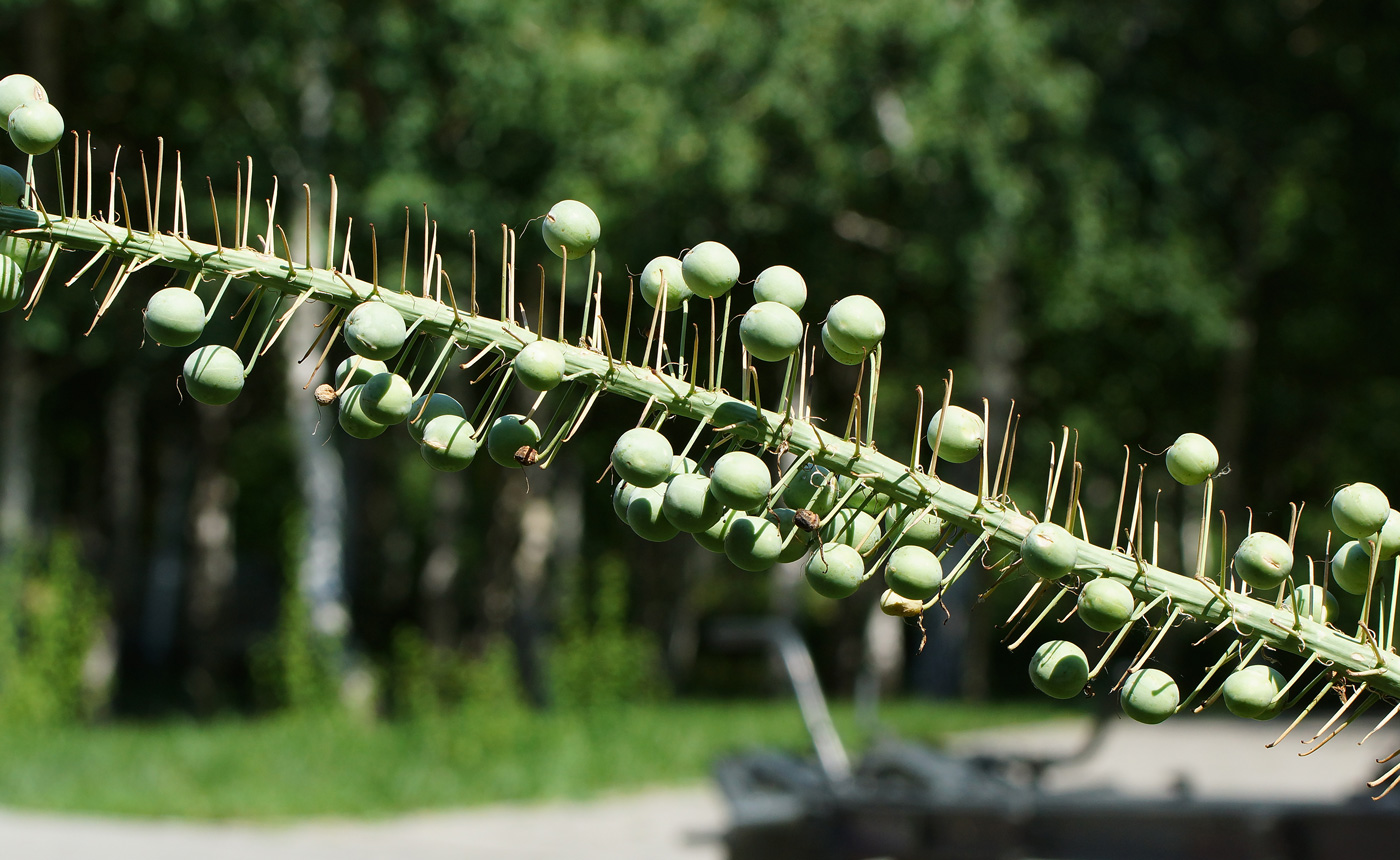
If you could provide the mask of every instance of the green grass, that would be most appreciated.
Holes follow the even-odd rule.
[[[777,746],[804,753],[810,746],[795,705],[785,702],[676,702],[600,711],[540,714],[510,709],[468,711],[407,723],[363,723],[346,716],[296,716],[203,723],[134,724],[0,731],[0,806],[143,816],[262,819],[328,815],[367,816],[504,801],[584,797],[604,792],[702,782],[718,757],[750,747]],[[1054,706],[903,702],[884,705],[881,720],[903,737],[933,741],[946,732],[1065,715]],[[858,736],[850,706],[835,707],[836,723],[847,743]]]

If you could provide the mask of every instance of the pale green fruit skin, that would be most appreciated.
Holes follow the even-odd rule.
[[[627,522],[634,532],[644,539],[653,542],[662,542],[675,538],[680,531],[665,517],[663,508],[666,489],[666,484],[658,486],[634,489],[627,507]]]
[[[774,508],[765,515],[768,519],[778,525],[785,545],[778,559],[780,563],[794,562],[805,556],[815,538],[814,534],[798,529],[794,535],[795,525],[795,511],[790,508]]]
[[[1337,491],[1331,502],[1332,514],[1337,527],[1349,537],[1358,539],[1370,537],[1381,531],[1389,517],[1390,509],[1388,501],[1384,493],[1372,484],[1361,482],[1346,486]]]
[[[1265,532],[1254,532],[1242,540],[1234,556],[1234,568],[1236,573],[1253,588],[1264,590],[1275,588],[1287,578],[1293,566],[1293,554],[1287,542],[1281,537]]]
[[[512,362],[513,370],[520,382],[533,391],[542,392],[552,390],[560,384],[565,370],[565,356],[559,344],[549,340],[538,340],[530,343],[520,350]]]
[[[819,595],[832,599],[842,599],[855,593],[864,580],[865,567],[864,560],[856,550],[844,544],[829,542],[824,544],[810,556],[804,568],[805,578],[811,588]]]
[[[885,581],[888,588],[903,597],[924,601],[934,596],[942,585],[943,575],[941,564],[936,555],[924,548],[916,546],[900,546],[890,554],[885,571]]]
[[[1222,697],[1228,710],[1236,716],[1264,721],[1274,718],[1282,709],[1283,701],[1271,704],[1286,682],[1284,676],[1277,670],[1261,664],[1253,664],[1233,672],[1225,681],[1222,688]]]
[[[1219,468],[1219,457],[1217,449],[1207,437],[1196,433],[1185,433],[1180,436],[1167,451],[1165,457],[1167,468],[1172,477],[1183,485],[1198,485],[1208,479]]]
[[[708,492],[711,479],[701,474],[681,474],[673,476],[666,486],[663,511],[669,522],[681,531],[691,534],[704,531],[714,525],[726,512],[725,507]]]
[[[513,414],[498,417],[492,424],[487,433],[487,443],[488,453],[495,462],[507,468],[521,468],[521,464],[515,459],[516,452],[520,447],[537,445],[541,438],[540,430],[533,420],[522,421],[524,416]]]
[[[8,130],[11,141],[18,149],[30,155],[41,155],[53,149],[63,137],[65,126],[61,113],[47,101],[20,104],[8,114]]]
[[[950,406],[938,447],[938,457],[952,463],[962,463],[974,459],[981,450],[986,438],[985,426],[981,417],[962,407]],[[939,423],[943,410],[939,409],[929,422],[926,437],[929,446],[933,449],[939,428]]]
[[[0,254],[13,260],[20,265],[25,272],[34,271],[44,265],[51,251],[51,243],[23,239],[9,235],[0,235]]]
[[[765,503],[772,488],[771,472],[761,458],[745,451],[731,451],[718,458],[711,472],[710,492],[716,499],[727,507],[742,511],[754,510]]]
[[[877,517],[881,516],[893,503],[889,496],[874,489],[867,484],[862,486],[853,493],[847,501],[847,506],[870,514]],[[837,489],[838,499],[845,496],[856,483],[856,479],[842,473],[837,479]]]
[[[689,457],[683,457],[680,455],[674,455],[669,475],[673,476],[685,474],[700,474],[702,473],[698,464],[695,460]]]
[[[884,531],[898,536],[899,545],[919,546],[932,550],[939,544],[946,523],[932,511],[921,515],[922,508],[911,511],[907,506],[895,502],[886,513]],[[914,516],[919,518],[911,523]]]
[[[19,206],[25,191],[25,182],[23,176],[17,171],[7,165],[0,165],[0,204],[8,206]]]
[[[24,296],[23,272],[19,264],[7,257],[0,256],[0,312],[11,310],[20,304]]]
[[[1130,589],[1122,583],[1108,578],[1098,578],[1087,583],[1082,587],[1077,603],[1077,616],[1088,626],[1095,631],[1107,633],[1119,630],[1130,618],[1136,607],[1136,600]]]
[[[873,350],[883,337],[886,323],[883,312],[873,300],[863,295],[850,295],[836,302],[828,311],[826,323],[832,341],[839,348],[849,354],[856,354],[864,350]]]
[[[627,507],[636,488],[624,481],[619,481],[615,486],[612,498],[613,509],[617,517],[625,523],[627,519]]]
[[[159,344],[172,347],[183,347],[194,343],[202,334],[205,322],[205,308],[201,299],[191,290],[178,287],[171,287],[160,290],[149,298],[144,314],[144,327],[148,334]]]
[[[1380,532],[1380,560],[1390,560],[1400,553],[1400,511],[1390,509],[1386,521]]]
[[[697,245],[688,252],[682,260],[682,272],[686,287],[696,295],[705,298],[719,298],[735,286],[741,273],[738,259],[727,246],[715,241],[706,241]]]
[[[1029,668],[1030,679],[1036,688],[1055,699],[1070,699],[1080,694],[1088,681],[1089,667],[1085,654],[1076,644],[1063,640],[1050,640],[1041,645],[1032,656]]]
[[[876,519],[869,514],[850,508],[844,508],[831,515],[828,522],[823,523],[821,533],[825,540],[836,542],[851,546],[861,553],[873,548],[883,533]]]
[[[859,365],[864,359],[866,355],[862,352],[850,352],[839,347],[832,339],[828,325],[824,324],[821,331],[822,342],[827,354],[839,363],[849,366]]]
[[[787,306],[774,302],[761,302],[751,307],[743,316],[740,326],[741,341],[752,357],[764,361],[779,361],[790,358],[802,345],[803,325],[797,313]]]
[[[1300,617],[1324,624],[1333,620],[1337,617],[1339,610],[1337,599],[1320,585],[1314,584],[1305,584],[1297,587],[1291,594],[1291,599]]]
[[[571,199],[557,202],[541,222],[541,231],[544,242],[556,256],[565,256],[571,260],[582,258],[593,250],[600,238],[601,231],[600,222],[593,210],[584,203]]]
[[[1125,682],[1120,695],[1120,705],[1125,714],[1136,721],[1147,724],[1159,724],[1173,715],[1180,702],[1179,688],[1173,678],[1165,672],[1155,668],[1146,668],[1131,674]]]
[[[728,525],[724,538],[724,553],[731,563],[744,570],[754,572],[765,570],[777,562],[782,550],[782,535],[777,525],[761,517],[741,515],[737,517]]]
[[[1019,552],[1024,567],[1043,579],[1050,580],[1059,579],[1072,571],[1078,559],[1079,542],[1063,528],[1053,523],[1045,522],[1033,526],[1020,544]]]
[[[1331,577],[1339,589],[1354,595],[1364,595],[1370,580],[1371,560],[1364,548],[1357,540],[1351,540],[1340,546],[1332,558],[1331,569]]]
[[[728,511],[714,524],[703,532],[693,533],[694,540],[703,548],[714,553],[725,553],[724,541],[730,526],[742,513],[735,511]]]
[[[392,357],[402,346],[406,337],[407,327],[401,315],[386,303],[369,300],[358,305],[348,314],[343,330],[346,342],[356,354],[369,359],[382,360]]]
[[[471,464],[479,448],[479,440],[474,438],[475,431],[471,423],[461,416],[450,414],[441,414],[429,421],[423,430],[420,451],[421,456],[430,467],[439,471],[450,472],[462,470]]]
[[[446,394],[436,392],[431,395],[421,395],[410,404],[408,415],[408,432],[415,442],[422,443],[426,426],[437,417],[448,416],[466,418],[465,409],[456,399]],[[425,409],[423,403],[427,401]]]
[[[670,476],[674,453],[671,443],[658,431],[643,427],[638,427],[627,431],[619,437],[611,452],[611,463],[621,478],[634,486],[644,488],[658,486]]]
[[[838,499],[837,480],[831,477],[830,470],[810,462],[803,465],[785,488],[783,497],[786,504],[795,509],[809,509],[821,516],[830,512]]]
[[[753,288],[755,302],[776,302],[786,306],[796,312],[801,312],[807,298],[807,287],[801,274],[791,267],[784,265],[776,265],[765,269],[758,275]]]
[[[692,292],[686,285],[681,261],[674,257],[663,256],[655,258],[647,264],[640,277],[639,287],[643,298],[649,306],[656,308],[663,274],[666,284],[665,305],[663,310],[672,311],[679,309],[683,302],[691,296]]]
[[[356,356],[352,356],[345,359],[337,366],[334,377],[334,385],[338,389],[345,384],[347,375],[351,375],[353,370],[353,376],[350,380],[349,385],[358,385],[368,382],[370,378],[381,373],[387,373],[389,369],[383,361],[374,360]]]
[[[196,401],[210,405],[223,405],[233,401],[241,392],[244,382],[244,367],[236,352],[228,347],[220,345],[207,345],[196,350],[189,355],[183,364],[183,375],[186,389]]]
[[[48,101],[46,90],[35,78],[24,74],[12,74],[0,79],[0,115],[6,116],[21,104],[44,102]]]
[[[374,421],[365,414],[362,406],[361,395],[364,385],[352,385],[344,390],[339,400],[338,423],[347,434],[357,439],[370,439],[379,436],[387,429],[386,425]]]
[[[363,386],[361,393],[361,407],[370,419],[386,426],[396,424],[403,421],[408,417],[413,401],[412,389],[407,380],[396,374],[385,372],[374,375]]]

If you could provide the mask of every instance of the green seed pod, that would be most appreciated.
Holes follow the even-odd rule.
[[[487,443],[488,453],[495,462],[507,468],[522,468],[521,464],[515,457],[521,447],[533,447],[541,440],[541,432],[533,420],[526,420],[523,415],[509,414],[498,417],[492,424],[487,433]]]
[[[224,405],[235,399],[242,390],[244,382],[244,368],[236,352],[228,347],[220,345],[207,345],[196,350],[189,355],[183,364],[183,375],[186,389],[196,401],[210,405]]]
[[[1234,570],[1247,583],[1254,588],[1264,590],[1275,588],[1287,578],[1293,566],[1293,553],[1285,539],[1267,532],[1254,532],[1242,540],[1234,556]]]
[[[1388,500],[1383,492],[1373,485],[1363,482],[1345,486],[1336,492],[1331,502],[1333,518],[1339,529],[1349,537],[1359,539],[1373,536],[1384,527],[1390,511]]]
[[[1030,678],[1035,687],[1047,695],[1057,699],[1068,699],[1077,696],[1087,684],[1089,673],[1088,661],[1083,651],[1076,644],[1063,640],[1052,640],[1044,643],[1035,651],[1030,661],[1029,672]]]
[[[394,373],[385,372],[374,375],[364,385],[360,395],[361,407],[367,416],[375,422],[388,426],[404,421],[409,415],[413,400],[412,388],[406,379]]]
[[[363,410],[361,396],[364,385],[353,385],[345,389],[338,401],[338,421],[342,429],[353,438],[368,439],[379,436],[387,429],[386,425],[377,422],[368,417]]]
[[[408,432],[415,442],[422,443],[426,426],[437,417],[450,416],[466,418],[464,407],[454,398],[448,395],[436,392],[431,395],[420,395],[410,405],[408,416]]]
[[[890,616],[907,618],[921,615],[923,611],[923,604],[917,600],[900,596],[891,590],[887,589],[882,593],[880,600],[880,608],[883,613]]]
[[[740,326],[740,335],[743,345],[754,358],[764,361],[778,361],[789,358],[801,348],[803,333],[803,325],[796,312],[784,305],[774,302],[761,302],[752,306],[743,316]]]
[[[666,285],[665,311],[677,310],[685,300],[691,297],[692,293],[685,283],[681,261],[673,257],[661,256],[649,262],[640,277],[639,287],[643,298],[650,307],[656,307],[663,277]]]
[[[663,542],[674,538],[680,531],[664,516],[664,501],[667,485],[663,484],[652,487],[638,487],[632,493],[627,508],[627,522],[634,532],[644,539],[653,542]]]
[[[1380,560],[1390,560],[1400,553],[1400,511],[1390,509],[1386,521],[1380,532]]]
[[[53,149],[62,138],[65,128],[64,121],[59,111],[46,101],[20,104],[8,114],[8,130],[11,140],[18,149],[30,155],[41,155]]]
[[[572,260],[581,258],[593,250],[600,238],[600,223],[594,211],[584,203],[574,200],[566,200],[556,203],[541,222],[541,231],[545,243],[555,255]]]
[[[876,519],[868,514],[848,507],[842,509],[831,515],[828,521],[823,523],[821,532],[825,539],[851,546],[863,553],[872,549],[883,533]]]
[[[795,511],[790,508],[775,508],[764,515],[768,520],[778,525],[785,546],[778,558],[779,563],[791,563],[799,560],[806,555],[814,538],[812,533],[799,529],[793,534],[795,527]]]
[[[928,550],[917,546],[900,546],[890,554],[885,571],[885,581],[888,588],[903,597],[924,601],[934,596],[942,585],[943,575],[939,558]]]
[[[1222,696],[1228,710],[1236,716],[1264,721],[1277,716],[1284,704],[1279,694],[1286,682],[1282,674],[1271,667],[1260,664],[1253,664],[1233,672],[1225,681],[1222,688]]]
[[[1136,721],[1147,724],[1159,724],[1174,714],[1180,702],[1180,694],[1176,682],[1167,673],[1155,668],[1147,668],[1130,674],[1120,693],[1120,704],[1125,714]]]
[[[23,272],[20,265],[8,257],[0,256],[0,312],[8,311],[19,305],[24,298]]]
[[[794,509],[809,509],[820,515],[828,514],[838,499],[837,480],[831,477],[830,471],[818,465],[809,462],[804,464],[786,486],[783,497],[785,504]]]
[[[620,481],[615,485],[612,497],[612,504],[616,516],[625,523],[627,519],[627,507],[636,488],[624,481]]]
[[[1306,584],[1297,587],[1291,594],[1291,599],[1301,619],[1307,618],[1318,623],[1325,624],[1330,622],[1338,616],[1339,606],[1337,599],[1320,585]]]
[[[1087,582],[1082,588],[1077,603],[1079,618],[1093,630],[1106,633],[1116,631],[1129,621],[1136,608],[1136,600],[1130,589],[1120,582],[1104,577]]]
[[[912,510],[903,504],[895,503],[886,511],[884,532],[899,535],[899,546],[920,546],[930,550],[934,549],[941,538],[946,523],[932,511],[921,514],[922,509]],[[911,524],[909,520],[914,517],[919,517]]]
[[[34,271],[44,265],[53,247],[50,243],[24,239],[10,235],[0,235],[0,254],[11,259],[20,265],[25,272]]]
[[[1053,523],[1045,522],[1033,526],[1020,544],[1019,552],[1024,566],[1033,573],[1045,580],[1059,579],[1073,570],[1078,559],[1079,541],[1063,528]]]
[[[337,389],[346,384],[346,376],[352,376],[348,385],[357,385],[366,383],[375,375],[388,372],[390,368],[382,361],[369,359],[358,356],[351,356],[340,362],[335,371],[334,384]]]
[[[732,563],[743,570],[754,572],[765,570],[777,562],[782,550],[782,537],[778,526],[762,517],[742,515],[737,517],[729,524],[724,537],[724,553]]]
[[[718,458],[711,472],[710,492],[725,506],[741,511],[752,511],[765,504],[772,489],[771,474],[767,465],[758,457],[745,451],[731,451]]]
[[[660,432],[643,426],[626,431],[616,442],[611,453],[612,465],[622,479],[638,487],[655,487],[670,477],[674,454],[671,442]]]
[[[146,331],[158,344],[174,347],[189,346],[201,336],[205,323],[205,308],[201,299],[193,291],[180,287],[169,287],[156,292],[148,301],[144,314],[144,326]]]
[[[682,272],[685,285],[691,292],[703,298],[717,298],[723,296],[737,283],[740,272],[739,261],[729,248],[719,242],[707,241],[699,244],[690,250],[682,260]],[[671,276],[667,273],[668,283]]]
[[[17,171],[7,165],[0,165],[0,204],[8,206],[19,206],[25,192],[26,184],[22,175]]]
[[[1355,539],[1340,546],[1331,560],[1331,572],[1333,580],[1340,589],[1354,595],[1364,595],[1370,582],[1371,560],[1364,547]]]
[[[429,421],[422,432],[420,454],[430,467],[438,471],[451,472],[466,468],[472,461],[479,447],[479,440],[474,437],[475,431],[471,423],[463,417],[451,414],[441,414]]]
[[[703,532],[693,533],[694,540],[703,548],[714,553],[725,553],[724,541],[730,527],[737,518],[743,515],[739,511],[728,511],[717,522]]]
[[[682,474],[672,477],[666,485],[663,512],[669,522],[681,531],[692,534],[704,531],[714,525],[727,511],[709,492],[710,478],[699,474]]]
[[[520,382],[533,391],[542,392],[551,390],[560,384],[565,370],[565,359],[563,351],[559,344],[550,340],[535,340],[520,350],[513,361],[513,369]]]
[[[888,495],[876,491],[868,485],[863,485],[850,496],[847,502],[847,506],[870,514],[877,517],[881,516],[893,503]],[[847,475],[840,474],[837,480],[837,490],[838,498],[843,497],[856,483],[856,479]]]
[[[855,593],[864,580],[865,567],[864,560],[856,550],[844,544],[829,542],[823,544],[818,551],[810,556],[804,568],[805,577],[810,587],[820,595],[832,599],[842,599]]]
[[[0,79],[0,115],[6,116],[22,104],[29,104],[47,102],[48,98],[45,88],[34,78],[24,74],[12,74]]]
[[[938,445],[938,457],[952,463],[963,463],[975,458],[981,450],[986,438],[985,426],[981,417],[966,409],[954,405],[949,407],[947,418],[943,422],[942,437]],[[937,437],[942,408],[932,416],[925,436],[931,449]]]
[[[850,352],[843,349],[834,342],[831,337],[829,324],[823,324],[821,332],[823,345],[828,355],[839,363],[849,366],[859,365],[865,358],[865,352]]]
[[[1165,454],[1167,468],[1172,477],[1183,485],[1198,485],[1208,479],[1219,467],[1219,456],[1217,450],[1211,441],[1203,435],[1195,433],[1185,433],[1178,437]]]
[[[685,474],[702,474],[701,470],[697,462],[692,458],[675,455],[672,460],[670,475],[675,476]]]
[[[794,269],[785,265],[776,265],[765,269],[758,275],[753,288],[755,302],[776,302],[786,306],[797,312],[801,311],[808,296],[804,278]]]
[[[885,318],[883,312],[873,300],[863,295],[852,295],[839,300],[829,309],[825,325],[835,346],[849,354],[855,354],[874,349],[883,337],[885,330]]]
[[[401,315],[386,303],[378,301],[366,301],[356,306],[347,316],[344,327],[344,336],[347,344],[356,354],[369,359],[383,360],[392,357],[402,347],[407,334],[407,327]]]

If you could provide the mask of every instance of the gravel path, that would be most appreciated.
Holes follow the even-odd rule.
[[[708,785],[581,802],[493,806],[453,812],[421,814],[377,821],[317,820],[283,825],[134,820],[0,810],[0,859],[92,858],[107,860],[378,860],[426,860],[476,858],[500,860],[720,860],[724,853],[719,838],[726,825],[726,811],[718,794]],[[1309,720],[1274,750],[1263,748],[1286,727],[1281,720],[1264,723],[1218,718],[1178,718],[1157,727],[1142,726],[1125,719],[1115,719],[1100,745],[1081,761],[1050,770],[1044,784],[1048,791],[1110,786],[1129,796],[1166,796],[1185,790],[1198,797],[1334,801],[1366,790],[1362,782],[1378,773],[1375,759],[1400,748],[1400,730],[1386,729],[1359,748],[1356,744],[1375,723],[1369,715],[1314,756],[1300,758],[1301,744],[1321,727],[1322,719]],[[1064,721],[1042,725],[971,733],[955,738],[951,747],[966,752],[1050,754],[1074,750],[1088,734],[1087,722]]]

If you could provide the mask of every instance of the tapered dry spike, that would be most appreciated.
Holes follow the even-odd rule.
[[[951,395],[954,379],[953,371],[948,368],[945,380],[945,387],[943,399],[939,414],[939,419],[931,449],[932,448],[929,472],[929,476],[936,476],[938,465],[938,455],[946,419],[951,401]]]
[[[1047,581],[1037,577],[1035,581],[1023,597],[1021,601],[1010,614],[1001,626],[1010,628],[1021,614],[1033,601],[1037,600],[1041,590],[1045,585]]]
[[[1143,650],[1137,658],[1131,665],[1128,674],[1142,668],[1163,640],[1165,636],[1182,614],[1182,610],[1178,607],[1174,607],[1162,624],[1157,634]]]
[[[1313,748],[1299,754],[1300,757],[1310,755],[1323,747],[1372,707],[1379,697],[1372,695],[1351,715],[1339,726]]]
[[[1266,744],[1266,748],[1273,748],[1283,741],[1311,712],[1316,705],[1320,702],[1331,689],[1330,684],[1323,684],[1313,699],[1283,732],[1280,736],[1270,743]],[[1319,680],[1325,679],[1327,675],[1320,675],[1300,694],[1304,696],[1309,688]]]
[[[1367,689],[1367,685],[1364,683],[1357,687],[1351,696],[1345,700],[1341,706],[1334,714],[1310,740],[1304,742],[1310,744],[1315,741],[1335,723]]]
[[[1062,588],[1057,591],[1041,612],[1022,633],[1015,642],[1008,646],[1008,650],[1013,651],[1022,644],[1036,628],[1050,613],[1058,603],[1069,591]]]
[[[1051,447],[1050,470],[1050,475],[1047,481],[1045,508],[1042,517],[1042,522],[1050,522],[1051,516],[1058,491],[1061,473],[1069,443],[1070,427],[1063,426],[1062,440],[1059,447],[1058,458],[1053,443]]]

